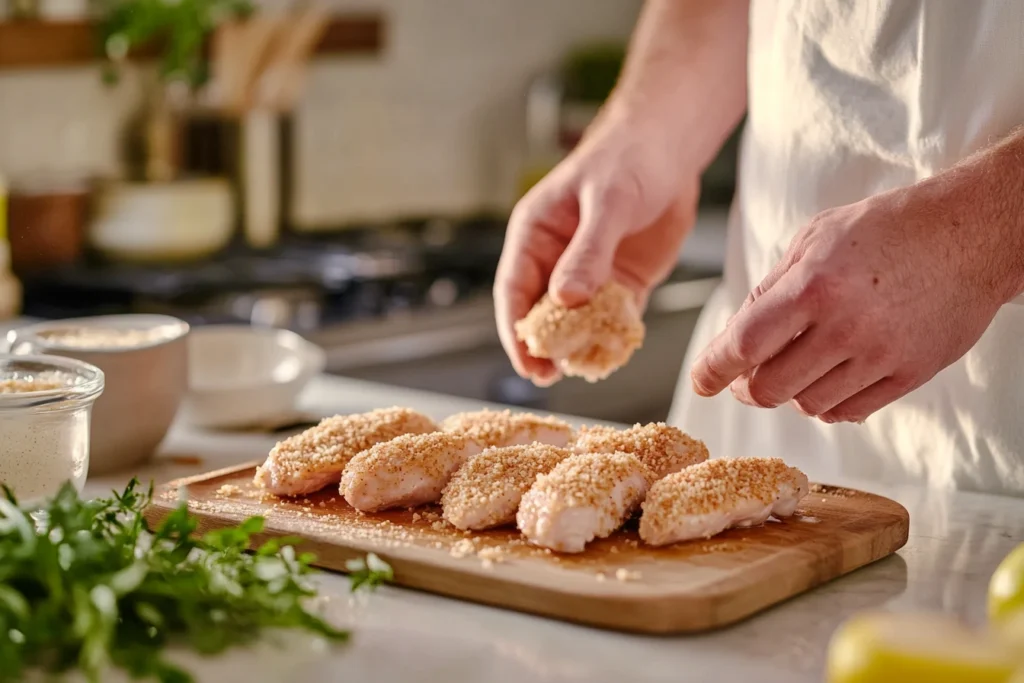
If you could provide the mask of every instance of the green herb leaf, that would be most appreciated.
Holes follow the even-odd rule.
[[[179,644],[210,655],[254,642],[267,630],[296,628],[318,634],[330,641],[343,642],[348,636],[308,609],[308,599],[316,594],[306,582],[313,558],[278,540],[263,545],[256,554],[248,552],[254,535],[263,532],[263,519],[252,518],[235,527],[196,536],[197,522],[183,505],[170,513],[151,531],[142,513],[152,500],[152,487],[143,492],[135,480],[125,490],[106,499],[82,500],[70,484],[37,509],[22,507],[8,490],[0,501],[0,681],[17,681],[31,668],[57,673],[78,667],[90,682],[99,682],[110,667],[123,669],[132,677],[170,683],[189,683],[190,675],[165,660],[166,647]],[[368,574],[379,573],[379,563],[367,560]]]
[[[371,552],[365,559],[359,558],[348,560],[345,566],[350,578],[350,589],[353,593],[362,588],[372,591],[381,584],[393,580],[393,568],[378,556]]]

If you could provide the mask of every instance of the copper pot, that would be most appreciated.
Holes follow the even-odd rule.
[[[90,188],[86,182],[51,179],[33,179],[12,183],[9,200],[8,231],[11,253],[12,268],[20,277],[76,263],[82,255],[90,200]]]

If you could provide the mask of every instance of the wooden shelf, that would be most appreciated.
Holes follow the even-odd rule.
[[[101,55],[94,24],[89,22],[44,22],[27,20],[0,22],[0,69],[69,66],[88,64],[99,60]],[[383,45],[383,19],[377,15],[341,16],[332,20],[315,51],[317,55],[379,55]],[[142,60],[152,58],[153,50],[143,50],[131,57]]]

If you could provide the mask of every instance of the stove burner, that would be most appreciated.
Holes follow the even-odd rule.
[[[480,219],[465,221],[429,219],[335,233],[329,237],[286,235],[274,250],[260,252],[236,244],[214,259],[196,263],[143,265],[90,262],[26,279],[24,314],[44,319],[127,312],[159,312],[175,315],[195,324],[218,322],[243,322],[310,330],[330,323],[390,315],[425,307],[447,307],[490,289],[504,237],[505,220]]]

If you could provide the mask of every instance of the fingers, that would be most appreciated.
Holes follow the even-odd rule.
[[[526,296],[523,292],[515,289],[513,284],[505,280],[498,280],[495,285],[494,295],[496,323],[501,343],[517,374],[532,381],[539,386],[547,386],[558,380],[559,374],[556,368],[549,360],[535,358],[529,354],[525,345],[515,335],[514,324],[528,313],[534,302],[531,297]]]
[[[540,386],[550,385],[560,377],[551,361],[530,356],[525,345],[517,339],[514,328],[516,321],[522,319],[542,296],[550,273],[544,266],[545,253],[560,254],[563,246],[550,236],[532,229],[532,218],[522,210],[513,211],[506,236],[506,240],[496,273],[493,291],[496,323],[500,341],[518,375]],[[553,263],[557,255],[548,259]]]
[[[905,378],[894,376],[890,376],[879,381],[840,403],[819,417],[827,423],[846,422],[862,422],[875,412],[910,392],[919,385]]]
[[[569,307],[579,306],[590,300],[596,290],[610,279],[617,247],[625,230],[628,211],[620,195],[588,186],[581,190],[579,200],[579,224],[568,245],[556,264],[550,280],[549,291],[556,302]]]
[[[744,373],[767,361],[785,348],[811,323],[813,310],[796,288],[796,277],[783,277],[779,282],[737,315],[727,327],[707,347],[692,366],[691,377],[695,393],[704,396],[715,396]]]
[[[846,400],[885,378],[888,374],[888,370],[882,368],[877,364],[870,365],[858,359],[850,359],[838,365],[822,377],[811,384],[793,398],[795,406],[799,411],[808,416],[822,416]]]
[[[733,395],[743,403],[754,407],[773,408],[788,402],[847,359],[849,355],[843,346],[817,328],[811,327],[795,339],[779,353],[754,369],[736,379],[731,385]]]

